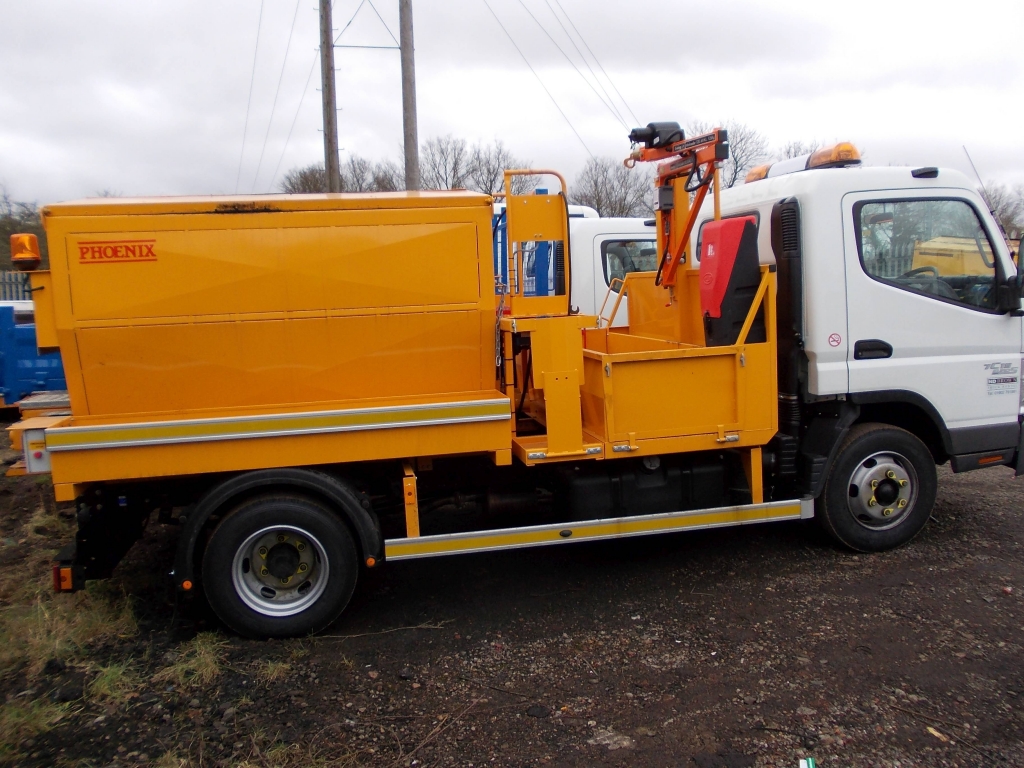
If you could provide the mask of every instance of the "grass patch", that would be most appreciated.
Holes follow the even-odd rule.
[[[233,768],[345,768],[358,765],[359,753],[326,741],[318,745],[316,736],[311,742],[288,744],[279,741],[279,736],[259,727],[249,734],[246,746],[234,753],[231,758],[218,764],[229,765]],[[211,765],[210,756],[201,739],[192,742],[185,750],[167,752],[155,762],[155,768],[200,768]]]
[[[19,744],[24,740],[33,737],[50,729],[63,717],[66,707],[42,701],[20,701],[16,700],[0,705],[0,759],[10,758],[19,754]]]
[[[168,751],[154,762],[154,768],[188,768],[189,764],[188,760],[179,756],[176,752]]]
[[[99,641],[119,637],[128,637],[137,633],[137,626],[129,598],[105,582],[89,582],[85,591],[69,594],[55,594],[50,591],[51,585],[41,580],[32,585],[30,593],[0,609],[0,671],[26,665],[28,674],[36,674],[51,657],[66,660],[80,656],[86,647]]]
[[[115,663],[99,668],[96,675],[88,685],[88,694],[90,698],[118,703],[125,700],[134,691],[139,687],[140,681],[130,661],[122,663]]]
[[[50,502],[37,508],[23,529],[26,538],[33,542],[58,538],[62,540],[70,540],[74,535],[75,529],[74,518],[64,518],[59,515],[54,503]]]
[[[174,663],[156,673],[153,678],[153,682],[171,682],[182,686],[199,684],[207,685],[220,675],[229,642],[213,632],[204,632],[179,647],[178,656]]]
[[[291,665],[285,662],[272,660],[262,660],[256,663],[255,675],[257,682],[266,685],[280,681],[286,678],[291,670]]]
[[[309,745],[274,743],[261,750],[261,738],[254,736],[251,740],[252,746],[247,757],[234,764],[235,768],[339,768],[356,765],[356,754],[347,752],[341,755],[333,754],[328,750]]]
[[[62,516],[55,503],[43,501],[22,526],[22,536],[15,545],[25,551],[25,559],[0,570],[0,675],[18,667],[31,676],[40,671],[48,659],[72,660],[82,655],[84,649],[98,641],[135,635],[137,627],[130,602],[124,593],[107,582],[88,582],[85,590],[70,594],[53,593],[49,560],[55,552],[55,544],[74,538],[74,514]],[[42,488],[44,496],[50,490]]]

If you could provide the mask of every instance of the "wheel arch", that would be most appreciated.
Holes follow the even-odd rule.
[[[857,423],[876,422],[898,427],[912,433],[925,444],[937,464],[944,464],[954,452],[950,433],[937,409],[925,398],[917,393],[900,390],[891,390],[850,394],[849,399],[861,408]]]
[[[216,513],[228,506],[260,494],[276,491],[296,493],[313,498],[327,504],[351,530],[363,562],[372,557],[377,563],[383,560],[383,539],[379,523],[368,498],[345,481],[323,471],[301,468],[281,468],[253,471],[231,477],[216,484],[205,492],[188,515],[179,539],[172,576],[176,587],[182,590],[185,582],[195,582],[195,569],[202,536]]]

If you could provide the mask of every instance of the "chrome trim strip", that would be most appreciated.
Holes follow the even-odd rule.
[[[808,505],[813,509],[813,500],[805,499],[791,500],[664,513],[542,525],[385,540],[385,561],[395,561],[458,554],[464,554],[560,544],[582,541],[595,541],[674,532],[679,532],[800,519]],[[746,520],[686,525],[669,524],[692,517],[740,512],[783,510],[791,510],[790,514],[770,514]],[[550,539],[525,541],[515,543],[458,547],[460,541],[479,539],[485,540],[515,536],[528,536],[532,534],[554,534]],[[448,551],[397,553],[395,549],[423,544],[442,544],[450,541],[454,546]],[[589,529],[622,525],[638,526],[649,522],[650,527],[643,530],[586,534]]]
[[[81,431],[111,432],[137,428],[155,428],[169,426],[185,426],[283,420],[300,417],[323,417],[405,412],[409,411],[490,405],[508,405],[510,401],[506,398],[494,398],[483,400],[478,400],[413,404],[319,411],[302,411],[287,413],[262,414],[230,417],[203,418],[103,425],[92,425],[77,427],[61,427],[48,430],[55,433]]]
[[[356,409],[202,419],[75,427],[63,427],[47,430],[47,435],[75,435],[79,436],[113,434],[132,430],[189,427],[195,426],[247,424],[299,419],[306,420],[378,414],[413,413],[432,410],[449,411],[458,408],[508,406],[508,399],[450,402]],[[317,434],[424,426],[431,426],[504,420],[511,420],[511,410],[505,412],[469,416],[426,418],[404,421],[369,422],[357,424],[285,429],[270,429],[257,432],[235,432],[140,439],[111,440],[67,445],[46,445],[51,452],[187,443]]]

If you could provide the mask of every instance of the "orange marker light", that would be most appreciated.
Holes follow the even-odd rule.
[[[745,177],[745,183],[750,183],[765,178],[772,164],[764,164],[752,168]]]
[[[193,585],[192,580],[186,580],[182,582],[181,586],[183,590],[188,591],[192,589]]]
[[[376,565],[376,561],[374,557],[369,557],[366,559],[366,563],[367,567],[373,567]]]
[[[39,267],[41,259],[37,235],[22,233],[10,235],[11,262],[15,269],[19,271],[31,271]]]
[[[806,165],[807,169],[826,167],[833,167],[860,164],[861,160],[860,153],[852,143],[846,142],[840,142],[833,146],[818,149],[809,156]]]

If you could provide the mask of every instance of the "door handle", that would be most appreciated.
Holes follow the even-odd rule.
[[[882,340],[876,339],[856,340],[854,347],[854,360],[886,359],[892,357],[893,348],[890,344]]]

